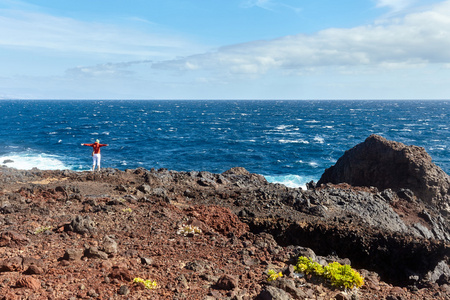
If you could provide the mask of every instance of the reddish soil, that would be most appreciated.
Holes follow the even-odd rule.
[[[290,299],[286,298],[263,298],[262,290],[270,290],[269,285],[291,294],[291,299],[450,299],[450,286],[436,284],[411,290],[381,281],[376,273],[365,270],[358,270],[365,278],[365,285],[359,289],[346,292],[335,288],[325,281],[312,277],[298,277],[292,273],[292,261],[297,253],[294,246],[280,246],[270,234],[251,232],[248,224],[242,222],[235,213],[240,197],[235,184],[223,183],[221,188],[205,179],[200,182],[196,179],[188,184],[175,173],[168,176],[149,176],[146,171],[109,172],[105,170],[95,175],[89,172],[76,173],[59,171],[8,173],[2,171],[0,187],[0,299],[239,299],[265,299]],[[156,281],[157,289],[146,289],[143,284],[133,283],[133,279],[138,278]],[[284,272],[283,278],[271,283],[267,281],[269,269]],[[179,231],[185,224],[200,228],[200,233],[185,235]]]

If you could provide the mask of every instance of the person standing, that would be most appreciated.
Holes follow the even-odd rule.
[[[100,163],[101,159],[100,148],[106,146],[108,146],[108,144],[100,144],[99,140],[98,139],[94,142],[96,143],[89,144],[83,143],[82,146],[89,146],[93,148],[92,156],[93,158],[93,164],[92,171],[95,171],[95,166],[97,165],[98,170],[100,171]]]

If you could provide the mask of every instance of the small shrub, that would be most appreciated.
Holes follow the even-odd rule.
[[[121,211],[128,213],[132,213],[132,209],[130,208],[126,208]]]
[[[145,288],[150,289],[156,289],[158,286],[156,282],[156,281],[149,280],[145,280],[141,278],[137,277],[133,279],[133,283],[141,283],[143,284]]]
[[[34,233],[35,235],[46,232],[47,231],[51,231],[52,229],[52,227],[50,226],[45,226],[47,227],[42,226],[38,228],[37,228]]]
[[[299,273],[312,274],[322,276],[329,280],[333,286],[340,288],[351,289],[356,287],[357,288],[361,287],[364,283],[363,277],[356,271],[351,268],[350,265],[342,265],[337,262],[333,262],[324,267],[317,263],[312,261],[312,259],[302,256],[298,258],[297,266],[294,266],[294,271]]]
[[[346,289],[351,289],[355,287],[360,287],[364,284],[364,280],[362,276],[356,271],[351,268],[350,265],[342,265],[338,262],[334,262],[324,267],[324,277],[330,280],[332,285],[338,287],[342,287]]]
[[[310,274],[319,275],[323,275],[324,271],[323,266],[316,262],[312,261],[312,259],[302,256],[298,258],[298,261],[296,266],[294,266],[294,271],[300,273]]]
[[[268,271],[268,276],[267,281],[273,281],[283,276],[282,272],[276,273],[274,270],[270,269]]]
[[[185,236],[192,236],[196,234],[200,234],[202,233],[201,229],[196,226],[191,225],[187,225],[183,224],[184,225],[181,225],[177,232],[179,234],[181,234]]]

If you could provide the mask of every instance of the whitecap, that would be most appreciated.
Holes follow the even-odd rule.
[[[305,140],[302,139],[298,140],[290,140],[280,139],[279,142],[284,144],[291,143],[296,143],[309,144],[309,142]]]
[[[324,142],[324,138],[317,136],[315,138],[314,136],[314,141],[319,142],[317,143],[323,144]]]
[[[317,162],[313,161],[307,162],[302,160],[298,160],[297,163],[302,164],[306,164],[310,166],[310,167],[314,167],[315,168],[319,166],[319,164]]]
[[[316,179],[308,176],[302,176],[293,174],[289,174],[287,175],[273,175],[275,176],[268,175],[264,175],[264,176],[268,182],[273,183],[279,183],[291,188],[299,188],[306,189],[306,184],[311,181]]]
[[[275,128],[275,129],[279,130],[283,130],[287,129],[291,127],[293,127],[293,125],[280,125]]]
[[[42,153],[37,153],[33,151],[29,151],[25,152],[19,153],[14,153],[6,155],[0,157],[0,163],[7,161],[12,161],[4,164],[7,166],[18,169],[27,170],[35,168],[42,170],[57,170],[68,169],[68,167],[60,160],[58,156]]]

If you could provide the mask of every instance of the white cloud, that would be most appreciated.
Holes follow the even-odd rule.
[[[188,71],[193,69],[186,66],[196,66],[195,70],[206,70],[218,74],[246,74],[261,75],[272,71],[279,70],[299,72],[306,69],[331,66],[340,67],[364,66],[381,67],[417,67],[432,63],[450,63],[450,1],[445,1],[431,10],[419,13],[413,13],[400,18],[385,20],[381,23],[347,29],[332,29],[324,30],[312,35],[306,35],[300,34],[267,41],[258,41],[219,48],[217,51],[188,57],[182,59],[166,61],[154,64],[154,68],[181,71]]]
[[[133,61],[121,63],[110,63],[100,64],[93,66],[81,66],[73,68],[66,70],[66,75],[70,77],[84,77],[88,78],[97,77],[117,77],[115,76],[124,77],[129,76],[135,74],[128,69],[134,65],[151,64],[152,61],[148,60],[144,60],[142,61]]]
[[[404,9],[410,6],[416,2],[415,0],[376,0],[376,6],[379,7],[386,7],[394,11],[399,11]]]
[[[97,55],[121,56],[130,57],[166,59],[180,53],[180,49],[184,49],[184,54],[193,53],[190,51],[197,51],[202,48],[190,42],[180,36],[172,35],[166,35],[162,33],[137,30],[131,26],[121,26],[95,22],[89,22],[79,21],[71,18],[54,16],[48,14],[23,10],[7,9],[0,9],[0,46],[11,48],[52,51],[62,53],[79,53]],[[144,20],[133,20],[140,23]]]

